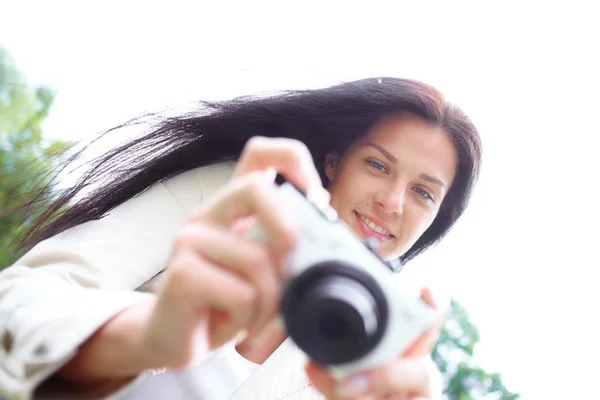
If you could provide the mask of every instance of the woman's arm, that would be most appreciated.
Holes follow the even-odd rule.
[[[156,299],[154,294],[134,291],[141,285],[163,269],[171,252],[173,238],[190,211],[202,201],[202,192],[226,183],[233,171],[233,165],[222,164],[187,172],[158,184],[116,208],[104,218],[83,224],[38,244],[13,265],[0,273],[0,394],[6,397],[29,398],[39,386],[63,367],[60,374],[65,379],[78,380],[86,375],[90,377],[103,376],[105,372],[119,376],[139,373],[146,366],[146,361],[136,357],[130,358],[125,351],[136,354],[134,326],[140,322],[142,304],[150,305]],[[118,362],[114,357],[129,360],[133,365],[122,365],[121,369],[112,369],[103,357]],[[78,372],[77,364],[84,369]],[[85,365],[91,368],[85,373]]]
[[[148,369],[161,367],[153,361],[151,352],[145,351],[144,344],[139,334],[147,323],[156,300],[150,300],[130,307],[113,317],[96,332],[79,348],[75,357],[57,372],[57,377],[69,381],[77,382],[88,381],[102,381],[108,378],[133,377]]]

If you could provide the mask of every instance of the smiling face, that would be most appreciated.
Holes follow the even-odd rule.
[[[353,231],[363,239],[369,236],[375,237],[381,241],[380,247],[381,255],[388,259],[399,257],[411,247],[432,223],[455,177],[458,161],[457,152],[448,134],[442,129],[432,125],[417,116],[403,114],[387,118],[375,125],[368,134],[350,147],[340,159],[331,153],[326,159],[325,172],[330,181],[331,204]]]

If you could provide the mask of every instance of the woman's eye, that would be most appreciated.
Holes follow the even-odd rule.
[[[369,164],[375,169],[381,172],[388,172],[386,167],[382,164],[374,160],[367,160],[368,165]]]
[[[413,190],[417,193],[422,197],[428,200],[433,201],[434,201],[434,198],[432,194],[425,190],[419,187],[415,187]]]

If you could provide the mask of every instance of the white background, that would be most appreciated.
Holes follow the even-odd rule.
[[[84,139],[146,110],[197,98],[224,98],[259,90],[322,86],[366,76],[385,75],[420,79],[439,88],[471,116],[480,129],[484,144],[484,167],[470,209],[443,243],[410,265],[408,277],[437,285],[465,304],[483,337],[475,356],[486,369],[501,371],[509,389],[521,392],[524,399],[589,399],[599,396],[595,388],[598,372],[598,288],[598,175],[600,171],[598,112],[600,81],[598,13],[590,2],[425,2],[409,5],[398,2],[292,2],[180,2],[149,6],[147,2],[64,2],[3,1],[0,6],[0,43],[10,51],[31,82],[48,84],[59,93],[45,128],[48,136],[69,139]]]

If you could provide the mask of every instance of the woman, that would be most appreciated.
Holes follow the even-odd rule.
[[[217,362],[238,374],[234,379],[225,372],[216,379],[228,379],[226,399],[273,354],[287,336],[275,319],[288,254],[297,238],[294,212],[286,207],[272,182],[275,170],[319,201],[329,202],[358,237],[374,236],[380,240],[380,254],[387,259],[399,258],[406,263],[442,238],[465,210],[480,168],[481,146],[477,129],[459,109],[447,103],[438,91],[420,82],[391,78],[361,80],[317,90],[287,92],[270,97],[237,99],[218,103],[202,102],[194,112],[158,120],[147,134],[106,154],[68,191],[46,211],[25,235],[23,257],[0,275],[0,313],[5,357],[0,360],[0,383],[16,397],[25,398],[39,387],[38,392],[114,393],[149,369],[179,369],[195,365],[206,366],[206,377]],[[434,344],[439,324],[404,355],[375,370],[337,382],[315,364],[307,363],[306,374],[316,390],[330,399],[439,397],[439,375],[427,356]],[[247,240],[243,232],[258,221],[264,226],[271,239],[266,243]],[[443,313],[443,304],[434,302],[431,293],[424,289],[422,298]],[[64,214],[57,214],[68,200],[74,204]],[[206,383],[204,398],[216,398]],[[82,190],[96,185],[86,196]]]

